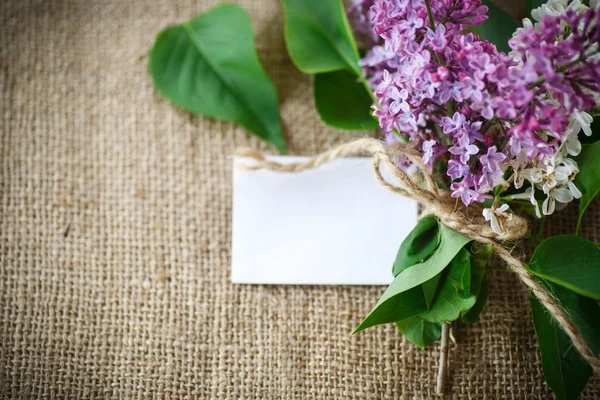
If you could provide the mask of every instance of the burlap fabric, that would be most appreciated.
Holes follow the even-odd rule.
[[[376,327],[351,338],[349,334],[382,294],[383,287],[334,287],[234,286],[229,282],[231,223],[231,154],[236,146],[268,148],[233,124],[195,117],[177,110],[157,96],[146,73],[147,51],[160,28],[203,12],[218,1],[21,1],[0,3],[0,135],[0,398],[189,398],[322,399],[327,398],[416,399],[433,397],[438,349],[419,350],[399,337],[392,326]],[[525,292],[510,273],[492,273],[491,298],[479,324],[457,329],[458,346],[451,348],[451,399],[546,399],[551,396],[544,382]],[[310,78],[299,73],[287,58],[282,35],[282,15],[277,0],[247,1],[241,3],[250,13],[255,27],[260,58],[278,87],[283,123],[293,154],[312,154],[366,133],[340,133],[321,124],[312,106]],[[586,217],[585,235],[600,241],[598,202]],[[573,230],[573,212],[555,217],[551,233]],[[600,399],[600,380],[595,377],[582,398]]]

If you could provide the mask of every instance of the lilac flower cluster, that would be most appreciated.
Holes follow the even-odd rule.
[[[530,25],[517,31],[514,37],[509,43],[513,50],[512,55],[518,63],[518,67],[507,71],[508,74],[517,75],[507,81],[513,86],[504,89],[503,93],[515,106],[517,113],[513,116],[498,112],[498,117],[508,117],[513,121],[518,114],[522,119],[507,132],[513,154],[517,154],[521,148],[525,148],[528,158],[532,159],[540,153],[550,157],[554,152],[554,145],[563,140],[572,114],[577,111],[592,110],[597,104],[594,94],[600,90],[600,60],[595,57],[600,39],[600,26],[598,22],[600,9],[588,9],[581,13],[576,13],[573,9],[569,9],[559,16],[547,16],[540,21],[537,29]]]
[[[467,25],[476,26],[486,19],[487,8],[478,0],[375,0],[369,12],[374,32],[382,38],[383,44],[373,46],[361,62],[378,102],[374,109],[388,141],[407,140],[423,153],[423,162],[431,168],[442,169],[446,186],[467,205],[494,198],[494,205],[484,213],[498,229],[497,218],[505,215],[506,207],[499,205],[500,194],[512,185],[520,190],[524,179],[530,182],[526,194],[539,211],[535,190],[542,190],[546,196],[543,207],[544,214],[552,213],[556,201],[563,203],[581,194],[572,183],[578,167],[568,156],[579,152],[578,131],[589,126],[592,117],[585,112],[598,107],[600,86],[600,58],[598,52],[600,11],[597,7],[587,8],[577,1],[568,6],[566,1],[553,0],[536,11],[541,20],[535,27],[528,19],[509,43],[513,52],[506,54],[498,51],[493,44],[479,38]],[[554,180],[556,169],[561,169],[561,181]],[[554,186],[547,185],[553,178]]]
[[[373,7],[375,0],[353,0],[351,5],[347,11],[355,36],[362,48],[371,48],[380,42],[380,38],[374,31],[371,21],[374,15],[371,9]]]

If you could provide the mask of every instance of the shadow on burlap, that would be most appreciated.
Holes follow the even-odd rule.
[[[438,348],[419,350],[399,337],[392,326],[375,327],[352,338],[349,334],[383,293],[384,287],[324,287],[234,286],[229,283],[231,222],[231,157],[235,146],[267,147],[232,124],[192,116],[177,110],[156,95],[146,74],[146,54],[159,29],[208,9],[215,1],[41,1],[7,1],[0,4],[0,89],[2,93],[0,165],[0,398],[238,398],[321,399],[325,398],[416,399],[433,397]],[[479,324],[458,330],[458,345],[451,350],[451,399],[546,399],[551,396],[543,380],[526,293],[509,273],[492,273],[491,298]],[[278,87],[283,122],[292,154],[312,154],[369,132],[341,133],[321,124],[312,106],[310,78],[298,72],[287,58],[282,36],[282,14],[276,0],[246,1],[243,5],[250,13],[257,32],[259,56]],[[598,202],[586,217],[585,232],[589,238],[600,240]],[[574,211],[555,218],[551,233],[573,230]],[[582,398],[600,398],[599,380],[595,377]]]

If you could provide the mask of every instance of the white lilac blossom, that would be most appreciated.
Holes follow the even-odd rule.
[[[533,11],[534,23],[526,18],[509,43],[512,50],[508,55],[498,51],[495,46],[471,32],[467,25],[477,25],[486,19],[487,8],[478,0],[373,0],[355,2],[355,9],[368,4],[373,31],[381,39],[373,42],[361,65],[378,101],[373,110],[388,141],[406,140],[423,153],[423,163],[433,170],[442,171],[441,184],[450,189],[452,197],[460,198],[464,204],[490,202],[493,206],[484,210],[484,215],[496,232],[503,233],[501,221],[509,211],[506,202],[524,197],[533,203],[538,215],[549,215],[562,205],[582,195],[572,182],[579,169],[572,157],[580,153],[579,133],[590,134],[591,111],[599,106],[600,57],[598,53],[600,8],[597,0],[592,1],[589,8],[577,0],[571,2],[552,0]],[[512,186],[511,196],[504,194]]]
[[[491,208],[487,208],[483,210],[483,215],[486,221],[490,221],[491,226],[495,233],[499,233],[504,231],[504,228],[502,226],[502,221],[512,219],[512,214],[508,212],[509,208],[508,204],[504,204],[498,207],[497,203],[494,203]]]

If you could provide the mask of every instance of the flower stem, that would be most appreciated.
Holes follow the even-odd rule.
[[[452,117],[454,114],[454,107],[452,101],[453,100],[448,100],[447,104],[447,116]]]
[[[442,326],[441,340],[440,349],[440,354],[437,379],[436,390],[436,395],[444,395],[444,390],[445,384],[447,371],[448,357],[449,335],[450,328],[451,324],[449,322],[445,322]]]
[[[488,120],[484,125],[481,130],[481,131],[483,134],[487,133],[487,132],[496,121],[496,116],[493,116],[492,119]]]
[[[539,242],[541,242],[543,235],[545,227],[546,217],[546,215],[542,215],[542,219],[541,217],[539,228],[537,237]]]
[[[575,234],[577,236],[579,236],[580,227],[581,227],[582,218],[578,218],[576,225]]]
[[[431,6],[429,0],[425,0],[425,2],[428,14],[429,20],[432,30],[436,31],[435,30],[435,25],[432,13]]]
[[[429,20],[431,27],[431,28],[435,33],[436,27],[435,29],[435,24],[432,13],[431,6],[429,0],[425,0],[426,6],[428,13]],[[432,50],[432,51],[435,55],[439,65],[442,65],[441,59],[438,53]]]

